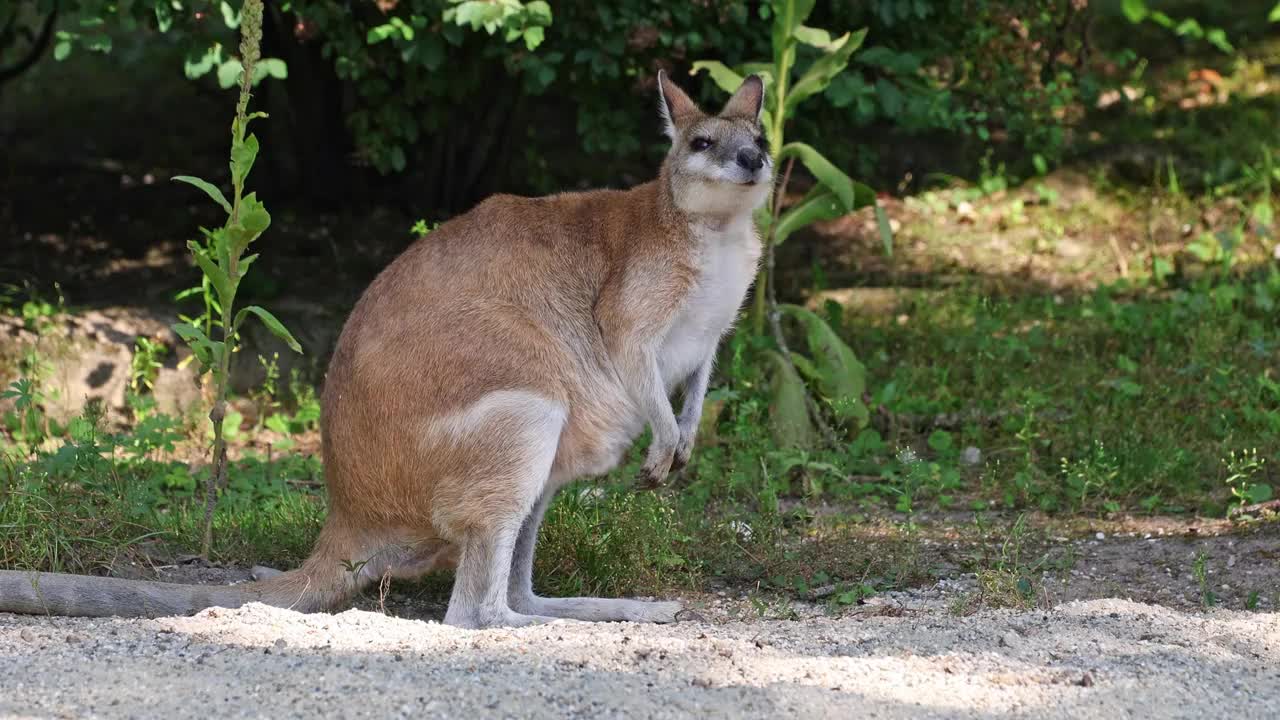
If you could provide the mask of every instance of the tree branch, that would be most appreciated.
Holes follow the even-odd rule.
[[[26,71],[36,63],[48,48],[50,42],[58,13],[56,6],[45,19],[40,31],[27,55],[9,68],[0,68],[0,86],[14,79]],[[16,13],[5,30],[6,33],[11,32],[11,28],[17,17]]]

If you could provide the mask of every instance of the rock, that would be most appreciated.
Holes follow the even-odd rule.
[[[177,310],[108,307],[52,318],[37,333],[24,327],[22,318],[0,316],[0,358],[19,358],[33,348],[53,371],[45,382],[45,413],[60,424],[80,415],[88,401],[98,401],[109,417],[128,413],[126,402],[137,338],[148,337],[166,347],[150,393],[161,412],[179,417],[202,406],[197,363],[178,364],[191,353],[169,326],[177,319]],[[287,390],[295,370],[305,383],[317,384],[345,318],[345,307],[337,310],[306,304],[281,301],[270,308],[302,344],[304,354],[294,353],[258,321],[247,322],[241,334],[242,346],[232,359],[231,384],[234,392],[243,394],[261,386],[267,374],[259,358],[277,356],[278,390]],[[0,411],[12,409],[13,400],[0,400]]]
[[[976,466],[981,464],[982,460],[982,454],[979,448],[972,446],[968,446],[961,451],[960,458],[961,465],[972,466]]]

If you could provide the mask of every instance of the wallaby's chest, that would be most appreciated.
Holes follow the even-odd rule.
[[[732,325],[756,273],[760,252],[760,244],[749,218],[719,230],[704,230],[699,233],[700,254],[698,259],[699,275],[695,287],[681,308],[663,343],[659,361],[668,393],[698,368],[714,350],[721,337]]]

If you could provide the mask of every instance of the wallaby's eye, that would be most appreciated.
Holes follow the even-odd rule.
[[[693,139],[690,144],[690,147],[693,151],[698,152],[703,151],[711,147],[713,143],[708,139],[699,137]]]
[[[762,135],[756,137],[755,142],[758,148],[762,151],[767,151],[768,148],[766,138]]]

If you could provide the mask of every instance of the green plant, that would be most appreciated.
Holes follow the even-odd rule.
[[[1068,506],[1075,509],[1084,509],[1091,495],[1105,495],[1117,485],[1116,481],[1120,474],[1120,469],[1115,459],[1100,441],[1095,441],[1091,450],[1086,456],[1073,460],[1061,458],[1061,471],[1065,487]],[[1116,512],[1120,507],[1113,501],[1107,501],[1104,505],[1109,512]]]
[[[1193,574],[1198,585],[1201,603],[1205,609],[1214,607],[1219,599],[1209,586],[1208,576],[1209,572],[1207,567],[1208,559],[1207,553],[1203,550],[1198,550],[1193,563]]]
[[[278,412],[270,415],[264,424],[267,428],[285,436],[274,443],[273,447],[280,450],[292,449],[294,442],[289,436],[315,430],[318,426],[320,415],[320,404],[313,387],[302,380],[296,368],[291,375],[290,388],[294,412],[290,414]]]
[[[136,339],[134,353],[131,360],[129,385],[134,394],[140,394],[144,389],[152,390],[160,369],[164,366],[160,359],[169,352],[167,347],[161,343],[144,336],[140,336]]]
[[[51,434],[49,420],[40,408],[45,399],[45,395],[38,380],[28,377],[24,377],[12,382],[7,389],[0,393],[0,399],[13,399],[17,417],[17,426],[10,430],[30,447],[37,446]]]
[[[1144,22],[1150,22],[1172,32],[1179,37],[1184,37],[1205,41],[1224,53],[1231,54],[1236,50],[1229,41],[1225,32],[1222,28],[1202,26],[1198,21],[1192,18],[1177,20],[1163,12],[1149,8],[1146,0],[1122,0],[1121,7],[1124,15],[1130,23],[1136,24]]]
[[[814,222],[833,218],[875,203],[874,193],[866,186],[853,180],[810,145],[798,142],[785,143],[785,129],[788,121],[795,117],[801,103],[826,89],[832,79],[845,70],[853,53],[861,46],[866,34],[865,28],[833,39],[828,31],[803,25],[815,7],[815,0],[774,0],[770,5],[772,17],[772,62],[745,62],[732,69],[720,61],[704,60],[693,63],[693,73],[705,71],[721,89],[731,93],[740,86],[745,74],[756,74],[765,81],[766,93],[762,121],[776,169],[785,162],[787,168],[771,205],[761,209],[756,218],[766,245],[766,266],[756,280],[757,301],[753,318],[757,334],[763,333],[766,316],[765,294],[769,289],[769,266],[773,246],[782,243],[794,232]],[[797,159],[817,180],[812,190],[798,203],[784,212],[785,195],[792,168]],[[797,68],[798,50],[801,46],[816,49],[820,54],[802,73]]]
[[[977,592],[961,600],[955,609],[960,614],[966,614],[981,607],[1003,607],[1028,608],[1035,604],[1039,584],[1036,575],[1046,563],[1046,557],[1030,564],[1023,558],[1031,538],[1025,515],[1021,513],[1009,529],[996,554],[992,556],[986,543],[980,545],[979,554],[973,559],[978,583]],[[982,516],[978,514],[975,518],[975,524],[980,537],[987,533]]]
[[[233,315],[235,296],[240,284],[258,255],[243,256],[250,244],[260,237],[270,224],[270,215],[255,193],[244,194],[245,181],[260,150],[257,136],[247,132],[251,119],[267,117],[262,112],[248,113],[254,64],[259,58],[263,9],[262,0],[245,0],[241,22],[242,43],[240,48],[242,65],[240,92],[232,127],[231,168],[233,194],[230,202],[214,184],[191,176],[178,176],[173,179],[188,183],[202,190],[227,212],[228,218],[223,227],[212,231],[201,228],[208,244],[190,242],[188,246],[204,277],[216,293],[220,314],[216,324],[221,330],[221,339],[214,341],[204,329],[185,322],[175,323],[174,330],[189,346],[201,364],[201,372],[212,372],[215,391],[214,403],[209,415],[213,430],[213,470],[206,484],[205,525],[201,556],[207,559],[212,540],[213,515],[219,489],[226,484],[227,450],[224,436],[224,421],[227,416],[227,391],[231,354],[236,350],[238,330],[250,315],[257,316],[271,332],[283,339],[297,353],[302,348],[281,322],[267,310],[255,305],[246,306]]]
[[[753,323],[755,334],[763,335],[767,319],[779,351],[775,356],[773,420],[779,441],[794,446],[811,445],[815,425],[828,443],[835,446],[837,439],[799,377],[805,374],[827,398],[836,418],[859,430],[867,422],[867,411],[861,400],[865,370],[848,347],[820,316],[795,306],[778,307],[774,279],[774,248],[795,232],[817,221],[831,219],[875,203],[874,192],[836,167],[814,147],[801,142],[786,142],[785,128],[805,100],[823,92],[834,78],[845,70],[855,50],[861,45],[867,31],[849,32],[833,39],[828,31],[804,25],[814,8],[815,0],[775,0],[769,5],[772,16],[772,61],[743,63],[733,69],[718,61],[704,60],[693,63],[693,72],[706,71],[720,88],[731,93],[742,84],[744,75],[756,74],[764,81],[767,91],[761,119],[776,167],[785,162],[785,169],[770,205],[761,208],[756,218],[764,243],[764,266],[756,278]],[[781,326],[780,316],[784,312],[804,325],[812,359],[791,353]],[[797,160],[815,177],[815,185],[797,204],[784,210],[787,188]],[[816,50],[819,56],[802,70],[798,68],[801,47]]]
[[[423,219],[418,219],[410,229],[410,233],[415,237],[419,239],[425,238],[429,233],[433,231],[438,227],[439,223],[429,223]]]
[[[1241,452],[1238,456],[1234,450],[1222,461],[1228,473],[1225,482],[1237,506],[1261,503],[1271,500],[1274,488],[1269,484],[1255,481],[1258,476],[1263,474],[1266,463],[1266,457],[1259,458],[1256,447]]]

